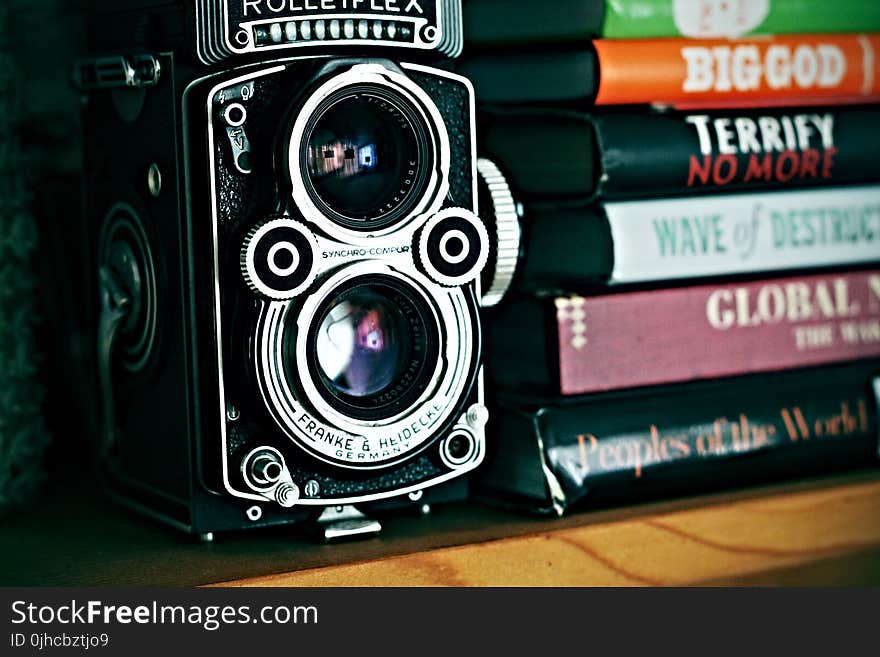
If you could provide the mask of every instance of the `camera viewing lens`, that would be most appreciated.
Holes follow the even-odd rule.
[[[348,288],[330,298],[318,315],[311,344],[322,395],[335,406],[357,418],[374,419],[374,412],[393,406],[405,406],[421,394],[439,357],[437,331],[425,301],[406,285],[395,281],[383,282],[375,279]]]
[[[307,190],[315,202],[335,221],[349,228],[371,230],[386,226],[407,213],[419,201],[425,186],[429,164],[427,160],[427,140],[422,126],[404,100],[387,91],[349,89],[325,101],[317,110],[303,147],[304,169]]]

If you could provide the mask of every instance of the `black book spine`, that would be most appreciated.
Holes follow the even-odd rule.
[[[481,483],[483,494],[532,511],[560,514],[578,502],[597,504],[671,494],[688,493],[828,471],[844,467],[877,465],[878,449],[878,402],[880,361],[843,366],[665,388],[645,393],[631,392],[555,401],[540,406],[527,402],[502,400],[493,417],[496,449],[483,472]]]
[[[552,203],[589,200],[594,196],[599,185],[602,172],[602,156],[595,124],[590,115],[581,112],[531,106],[518,108],[496,108],[481,112],[478,138],[482,154],[491,159],[503,170],[518,198],[528,203]]]
[[[498,388],[504,390],[519,390],[541,393],[559,390],[558,333],[554,324],[555,315],[547,310],[548,299],[523,296],[510,303],[504,303],[487,310],[484,334],[485,369],[488,379]]]
[[[605,0],[554,0],[551,8],[545,0],[464,0],[463,5],[464,36],[467,45],[474,47],[489,47],[503,45],[570,42],[587,40],[600,34],[604,20]]]
[[[598,191],[603,198],[609,199],[786,188],[874,181],[880,179],[875,157],[880,151],[880,109],[873,107],[841,107],[837,108],[789,108],[752,111],[641,113],[612,113],[595,116],[602,162],[603,182]]]
[[[609,111],[592,115],[570,111],[537,108],[484,113],[481,139],[484,152],[506,171],[518,193],[527,201],[586,199],[619,200],[650,197],[793,188],[875,181],[880,179],[875,157],[880,151],[880,109],[873,107],[831,107],[823,108],[781,108],[735,111],[687,112]]]
[[[614,265],[614,251],[611,228],[603,210],[598,206],[534,209],[526,213],[522,226],[522,252],[513,286],[518,291],[545,295],[568,290],[583,290],[606,283],[612,274]]]
[[[576,101],[591,102],[598,91],[598,63],[594,51],[588,49],[531,51],[523,48],[512,48],[464,57],[457,62],[457,71],[472,81],[477,99],[484,104],[512,105],[534,103],[546,103]]]

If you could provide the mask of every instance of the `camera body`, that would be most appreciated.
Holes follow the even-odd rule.
[[[96,365],[103,425],[99,448],[100,468],[111,494],[144,512],[196,534],[308,520],[334,521],[337,534],[361,533],[376,527],[361,514],[464,496],[464,475],[480,465],[486,448],[480,339],[481,274],[490,256],[490,237],[478,214],[473,91],[468,81],[428,61],[456,53],[461,40],[458,2],[363,2],[357,0],[232,2],[201,0],[192,6],[137,2],[95,14],[95,54],[78,64],[76,78],[84,93],[86,239],[95,290]],[[418,62],[398,61],[411,53]]]

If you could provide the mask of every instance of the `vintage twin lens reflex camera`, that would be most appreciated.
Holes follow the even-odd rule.
[[[75,75],[84,97],[87,220],[95,289],[97,366],[103,426],[98,455],[108,490],[133,507],[205,537],[218,530],[313,520],[328,537],[377,531],[376,515],[382,510],[462,497],[463,476],[481,463],[485,450],[480,319],[482,271],[497,260],[497,241],[478,216],[473,89],[466,79],[425,62],[455,57],[461,45],[459,0],[200,0],[195,3],[146,2],[109,4],[91,20],[93,53],[79,63]]]

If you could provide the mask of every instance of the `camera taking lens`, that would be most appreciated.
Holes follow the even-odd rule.
[[[319,390],[329,402],[355,418],[370,419],[384,419],[411,404],[425,388],[431,376],[439,354],[439,339],[436,323],[426,302],[411,286],[399,281],[371,277],[332,295],[322,307],[315,325],[312,350],[320,385]]]

